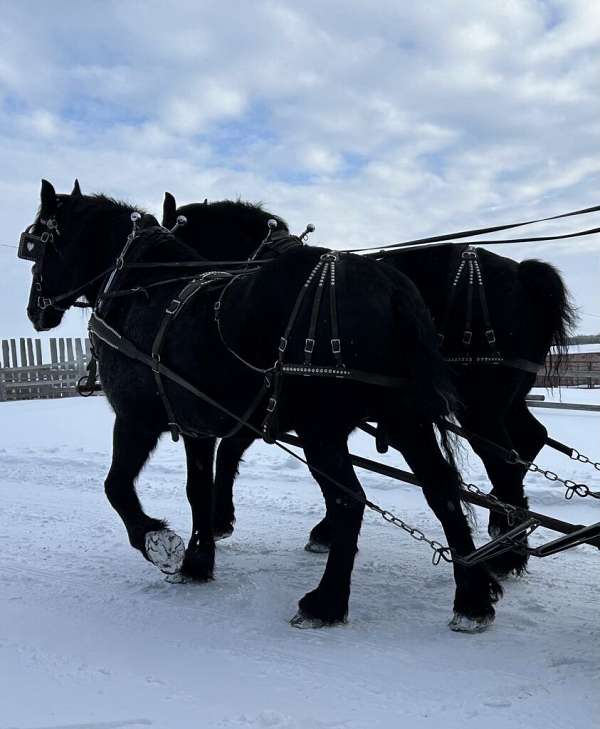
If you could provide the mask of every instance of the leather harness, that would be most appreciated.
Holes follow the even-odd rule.
[[[235,422],[232,430],[222,437],[230,437],[245,426],[271,388],[272,392],[266,408],[267,413],[262,426],[263,437],[268,442],[274,442],[277,431],[277,407],[285,376],[313,376],[356,381],[379,386],[396,388],[407,385],[406,379],[347,368],[343,363],[338,321],[336,290],[336,266],[341,254],[333,251],[322,255],[300,290],[278,348],[277,361],[272,368],[259,368],[247,362],[226,343],[221,326],[221,311],[225,293],[234,281],[252,272],[245,270],[236,275],[222,271],[209,271],[192,280],[174,297],[166,308],[152,345],[151,355],[145,353],[106,322],[100,315],[98,308],[92,312],[89,324],[89,330],[92,341],[99,340],[128,357],[143,363],[152,368],[159,395],[164,405],[170,432],[174,441],[181,435],[193,437],[214,434],[184,430],[178,423],[164,386],[165,377],[181,386],[233,418]],[[223,289],[214,307],[214,316],[222,342],[230,353],[254,370],[264,375],[264,383],[242,416],[238,416],[228,411],[164,364],[161,359],[166,335],[171,324],[191,299],[203,291],[219,288]],[[335,363],[331,366],[313,365],[312,360],[318,316],[327,283],[329,287],[329,302],[331,337],[331,350]],[[311,288],[314,296],[312,304],[308,331],[305,341],[303,363],[285,363],[285,352],[303,302]],[[303,244],[299,238],[285,234],[273,237],[265,248],[275,254]],[[110,297],[111,288],[118,277],[112,275],[102,291],[102,302]],[[133,239],[129,237],[120,259],[124,261]],[[128,267],[124,262],[119,270]]]
[[[281,231],[271,231],[250,259],[234,263],[246,267],[238,274],[216,269],[193,277],[166,308],[153,342],[151,356],[144,352],[107,323],[99,314],[108,298],[142,292],[147,294],[146,288],[174,282],[173,279],[126,290],[113,290],[125,268],[231,266],[232,262],[190,261],[126,263],[126,259],[141,231],[148,231],[152,217],[132,213],[133,228],[114,266],[95,277],[92,281],[107,277],[89,323],[90,337],[103,342],[128,357],[148,365],[153,371],[158,393],[164,405],[172,438],[177,441],[180,434],[198,437],[200,433],[185,430],[178,424],[164,386],[164,376],[231,417],[235,421],[233,429],[224,437],[230,437],[244,427],[267,394],[267,390],[272,389],[262,427],[263,438],[268,442],[274,441],[277,433],[277,408],[282,389],[284,376],[313,376],[355,381],[378,386],[397,388],[407,385],[406,379],[347,368],[343,362],[337,310],[336,271],[344,252],[333,251],[323,254],[307,278],[298,295],[279,345],[275,365],[265,369],[257,367],[246,361],[228,345],[224,338],[220,321],[224,296],[234,281],[257,270],[256,266],[268,262],[257,258],[264,253],[279,255],[303,243],[304,234],[300,237]],[[250,368],[263,374],[265,382],[241,417],[233,414],[161,362],[165,338],[170,325],[190,300],[202,291],[219,288],[223,290],[214,306],[214,316],[222,342],[228,351]],[[476,250],[469,247],[462,252],[461,260],[449,293],[444,326],[440,334],[440,343],[444,341],[445,331],[463,272],[468,271],[467,310],[463,344],[469,347],[472,337],[472,309],[475,280],[485,328],[485,335],[492,351],[484,355],[466,354],[446,356],[448,362],[460,364],[500,364],[536,373],[542,365],[518,358],[504,358],[494,347],[496,340],[489,316],[483,281]],[[331,366],[316,365],[312,362],[318,318],[326,288],[329,298],[330,347],[334,361]],[[303,363],[286,362],[285,353],[303,302],[311,289],[313,294],[308,330],[305,338]],[[50,234],[40,238],[28,230],[21,238],[19,255],[41,264],[46,243],[52,242],[53,221],[42,221]],[[96,366],[94,353],[86,383],[81,383],[81,391],[88,394],[95,389]],[[41,308],[52,306],[58,309],[57,302],[79,293],[89,282],[85,286],[42,301]]]
[[[476,294],[481,312],[485,339],[490,350],[484,353],[467,351],[462,353],[445,355],[445,360],[452,364],[465,366],[482,364],[491,365],[502,365],[526,371],[535,374],[543,367],[544,363],[535,362],[522,358],[512,358],[503,356],[498,349],[495,331],[491,321],[480,262],[477,249],[468,245],[460,254],[459,263],[448,293],[443,321],[438,333],[440,347],[444,345],[459,286],[465,273],[466,279],[466,299],[465,322],[461,344],[469,351],[473,340],[473,307]]]

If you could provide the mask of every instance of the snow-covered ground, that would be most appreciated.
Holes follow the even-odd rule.
[[[123,527],[105,500],[102,484],[109,463],[112,417],[103,398],[1,404],[0,637],[0,728],[120,729],[124,727],[251,729],[509,728],[518,724],[529,729],[590,728],[600,719],[600,553],[589,546],[532,563],[528,577],[507,582],[494,627],[482,635],[454,634],[447,629],[454,586],[449,565],[431,566],[429,549],[367,513],[354,575],[349,624],[332,629],[299,632],[288,625],[299,597],[317,584],[325,558],[302,550],[309,530],[322,514],[320,493],[302,466],[266,444],[256,444],[248,454],[237,484],[237,527],[232,539],[218,544],[216,581],[203,585],[172,585],[128,546]],[[167,517],[174,528],[187,537],[190,517],[185,497],[183,449],[165,438],[140,480],[139,491],[149,514]],[[433,538],[444,539],[419,490],[370,473],[359,472],[370,497],[423,528]],[[556,438],[575,443],[584,453],[600,458],[600,414],[535,410]],[[532,507],[580,524],[599,521],[600,502],[580,499],[564,502],[561,487],[534,476],[528,480]],[[600,473],[545,448],[537,462],[600,488]],[[481,462],[465,453],[464,472],[476,483],[486,485]],[[599,391],[564,391],[562,400],[600,402]],[[352,449],[373,456],[367,437],[357,435]],[[481,513],[478,541],[485,540],[485,516]],[[389,453],[383,460],[403,467],[401,459]],[[550,536],[540,531],[534,540]]]

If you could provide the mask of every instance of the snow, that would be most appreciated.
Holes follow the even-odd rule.
[[[586,343],[582,344],[573,344],[569,345],[568,350],[569,354],[580,354],[600,352],[600,343]]]
[[[445,625],[451,613],[453,582],[449,565],[432,566],[428,548],[367,513],[354,575],[349,624],[331,629],[299,632],[288,625],[299,597],[318,582],[326,558],[303,551],[306,535],[322,513],[320,493],[302,466],[267,444],[256,443],[248,454],[236,486],[237,524],[233,538],[218,544],[216,580],[206,585],[173,585],[129,547],[123,527],[105,499],[102,486],[110,458],[112,417],[103,397],[0,404],[2,527],[0,531],[0,729],[212,728],[223,729],[390,729],[394,728],[503,729],[519,724],[530,729],[593,727],[600,708],[600,554],[589,546],[532,563],[527,578],[507,582],[494,626],[482,635],[452,634]],[[190,522],[185,494],[183,449],[165,438],[140,479],[139,491],[149,514],[168,517],[171,526],[187,539]],[[419,489],[359,470],[370,497],[440,540],[443,536]],[[554,437],[576,445],[584,453],[599,459],[600,418],[597,413],[536,410]],[[532,507],[575,523],[599,521],[600,502],[580,499],[565,503],[562,488],[533,475],[528,486]],[[600,489],[600,473],[545,448],[537,462]],[[367,437],[359,433],[352,438],[353,450],[404,467],[398,455],[376,456]],[[464,450],[464,474],[483,487],[486,483],[481,462]],[[562,391],[562,400],[600,403],[599,390]],[[480,514],[477,543],[485,540],[485,514]],[[541,530],[534,535],[536,543],[552,535]]]

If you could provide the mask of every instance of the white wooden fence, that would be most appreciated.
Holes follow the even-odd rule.
[[[44,345],[40,339],[20,338],[0,340],[0,401],[59,398],[74,396],[78,394],[76,388],[77,382],[86,372],[86,367],[91,355],[89,339],[71,338],[51,338]],[[582,385],[590,387],[598,386],[600,360],[585,355],[575,362],[570,361],[561,372],[566,381],[562,385],[571,386]],[[528,400],[529,407],[551,408],[600,412],[600,405],[541,402],[538,396],[531,396]]]
[[[85,374],[87,364],[90,358],[90,345],[88,339],[72,338],[51,338],[44,348],[41,339],[21,338],[0,340],[1,347],[0,362],[0,401],[57,398],[77,395],[76,386],[79,379]]]

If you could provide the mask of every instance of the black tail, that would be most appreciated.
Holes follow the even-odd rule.
[[[536,333],[546,348],[545,384],[551,385],[553,376],[557,375],[567,351],[569,336],[577,320],[577,315],[568,291],[558,271],[548,263],[533,259],[521,261],[518,268],[520,281],[529,294],[538,314],[540,330]]]

